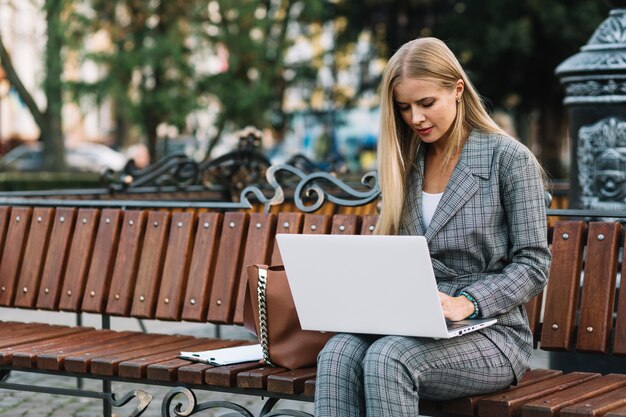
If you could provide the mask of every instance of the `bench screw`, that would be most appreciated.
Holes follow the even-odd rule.
[[[605,236],[603,234],[599,234],[597,237],[598,240],[600,241],[604,240]]]
[[[134,224],[134,221],[133,220],[129,220],[128,224],[131,226],[135,225]]]
[[[93,290],[91,291],[90,292],[90,296],[93,297],[96,295],[95,291]]]
[[[208,222],[205,222],[203,226],[204,226],[205,229],[208,229],[210,225],[209,224]]]
[[[158,227],[159,225],[159,224],[156,220],[153,224],[154,227]]]
[[[317,226],[315,225],[311,225],[311,227],[310,227],[312,231],[313,231],[317,230]]]
[[[218,306],[221,306],[222,302],[222,301],[218,299],[216,303],[217,303]]]
[[[559,327],[558,324],[554,323],[552,326],[553,331],[554,330],[558,330]]]
[[[262,226],[262,224],[260,223],[256,223],[255,227],[258,229],[260,229]]]
[[[83,218],[82,221],[83,224],[87,224],[87,219],[85,218]]]
[[[284,228],[288,228],[289,226],[289,222],[284,222],[283,226]]]
[[[105,221],[106,224],[110,224],[111,221],[110,218],[106,218]]]
[[[119,294],[115,294],[114,298],[117,300],[121,299],[120,298],[120,295]]]
[[[375,226],[374,225],[370,225],[369,227],[369,231],[373,231],[375,230]]]
[[[196,304],[196,300],[192,298],[191,300],[190,298],[190,303],[191,305],[195,305]]]
[[[230,222],[229,225],[230,228],[234,228],[235,226],[235,222]]]
[[[61,223],[64,223],[65,219],[63,216],[61,217],[59,218],[61,219],[59,219]]]
[[[164,301],[165,304],[169,304],[170,300],[169,298],[165,298]]]
[[[562,237],[564,241],[565,240],[568,240],[569,238],[569,234],[567,233],[563,233]]]
[[[37,222],[40,223],[42,222],[42,217],[38,216],[37,218]]]
[[[50,290],[48,289],[50,288],[45,288],[44,291],[45,294],[48,294]]]
[[[3,285],[0,289],[0,291],[5,292],[6,291],[6,287],[4,286]]]
[[[146,301],[145,300],[145,298],[143,295],[139,297],[139,301],[142,302]]]
[[[339,228],[339,230],[343,232],[346,229],[344,225],[340,225]]]
[[[28,288],[26,287],[24,287],[23,290],[24,293],[27,293],[28,292]]]
[[[72,291],[70,290],[67,291],[67,296],[71,296],[72,295]]]
[[[20,222],[21,218],[20,216],[16,216],[16,222]]]
[[[588,333],[592,333],[594,329],[592,329],[594,328],[590,326],[586,328],[586,330]]]
[[[178,222],[177,225],[178,228],[182,228],[183,224],[182,222]]]

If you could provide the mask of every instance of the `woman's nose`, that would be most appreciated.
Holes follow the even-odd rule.
[[[417,125],[425,120],[425,117],[422,112],[417,109],[413,109],[412,112],[412,122]]]

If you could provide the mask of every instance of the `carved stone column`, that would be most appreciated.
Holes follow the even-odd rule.
[[[618,8],[611,11],[609,16],[596,30],[586,45],[581,48],[580,52],[568,58],[557,67],[556,73],[565,89],[566,95],[564,102],[568,109],[570,121],[570,132],[572,141],[569,206],[574,208],[610,210],[626,210],[626,8]]]

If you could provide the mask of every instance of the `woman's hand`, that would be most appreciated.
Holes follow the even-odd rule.
[[[467,298],[463,296],[452,297],[439,291],[439,295],[445,318],[452,321],[457,321],[465,319],[474,312],[474,304]]]

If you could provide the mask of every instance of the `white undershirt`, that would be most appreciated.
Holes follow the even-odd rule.
[[[422,191],[422,204],[423,222],[424,230],[428,229],[434,215],[436,209],[442,197],[443,193],[432,194]]]

